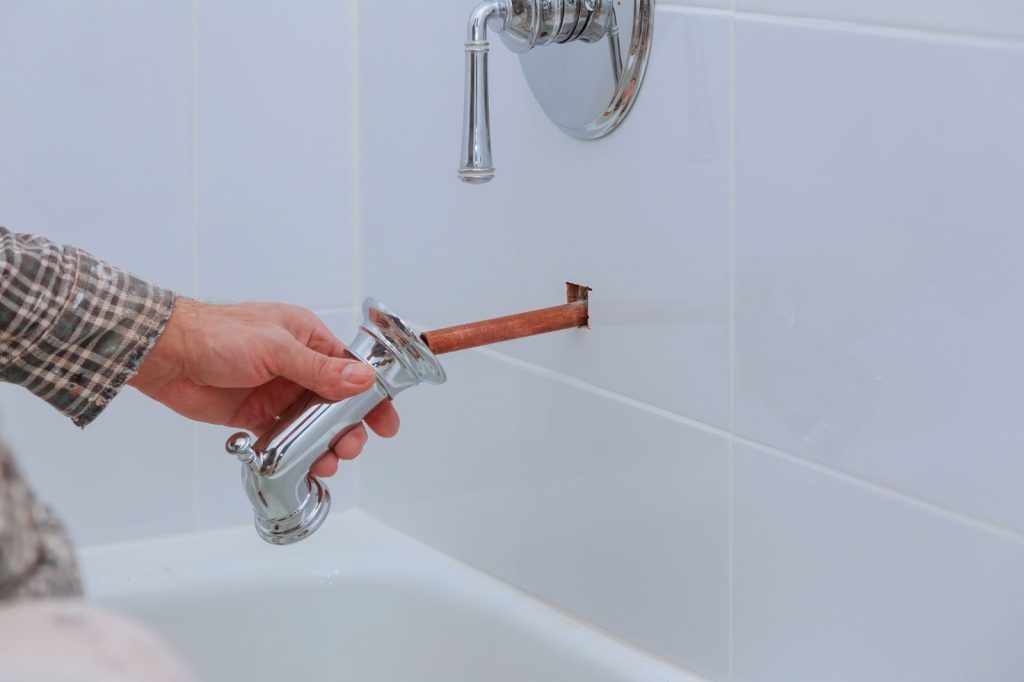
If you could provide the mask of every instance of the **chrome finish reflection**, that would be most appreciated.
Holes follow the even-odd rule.
[[[520,54],[521,64],[534,94],[549,117],[566,133],[580,139],[597,139],[615,130],[629,113],[640,90],[650,53],[654,0],[485,0],[471,13],[466,47],[466,80],[462,154],[459,178],[468,183],[486,183],[494,177],[489,116],[488,29],[497,33],[509,50]],[[556,50],[533,50],[558,44],[566,46]],[[619,27],[628,31],[629,41],[623,41]]]
[[[494,175],[490,140],[488,54],[489,48],[487,33],[488,23],[492,20],[504,20],[507,16],[506,6],[509,0],[487,0],[475,9],[469,20],[467,41],[465,45],[466,63],[466,86],[462,154],[459,176],[464,182],[477,184],[490,181]]]
[[[377,382],[365,392],[334,404],[309,391],[290,406],[273,427],[256,440],[246,432],[235,433],[226,442],[226,451],[241,460],[243,486],[254,508],[256,529],[261,537],[272,544],[289,544],[305,538],[321,525],[330,509],[330,493],[322,481],[308,474],[310,467],[383,400],[392,399],[401,392],[420,383],[441,384],[447,379],[443,368],[425,343],[397,316],[375,300],[368,298],[363,307],[364,323],[347,350],[350,356],[365,362],[377,371]]]

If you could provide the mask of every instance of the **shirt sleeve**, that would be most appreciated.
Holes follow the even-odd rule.
[[[174,293],[144,281],[72,247],[58,245],[37,236],[16,234],[0,227],[0,380],[21,385],[72,419],[75,424],[83,427],[96,418],[135,372],[167,324],[175,299]]]

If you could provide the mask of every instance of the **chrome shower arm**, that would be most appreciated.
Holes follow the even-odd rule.
[[[507,0],[486,0],[474,9],[469,20],[467,40],[465,45],[466,67],[465,103],[461,162],[458,174],[460,179],[468,183],[482,183],[490,181],[494,176],[490,137],[488,57],[489,49],[488,34],[488,23],[493,19],[499,18],[504,19],[507,15]]]

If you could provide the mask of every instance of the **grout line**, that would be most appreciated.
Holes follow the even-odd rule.
[[[722,11],[732,11],[735,2],[730,2],[730,7],[723,7],[719,4],[711,1],[702,2],[698,0],[656,0],[655,9],[669,9],[673,8],[684,9],[708,9]]]
[[[315,310],[311,311],[318,316],[338,314],[351,314],[357,311],[355,307],[348,305],[344,306],[313,309]]]
[[[197,9],[197,0],[191,0],[190,91],[191,100],[190,117],[191,174],[190,183],[191,256],[192,260],[191,276],[192,296],[197,298],[199,294],[199,271],[198,196],[198,114],[197,91],[198,70],[197,37],[198,32]]]
[[[947,29],[919,27],[906,24],[890,24],[865,20],[836,18],[798,14],[786,14],[779,12],[757,11],[737,11],[735,16],[768,24],[781,24],[802,25],[812,28],[850,31],[887,36],[891,38],[909,38],[931,40],[944,40],[948,42],[971,44],[978,44],[989,47],[995,46],[1020,48],[1024,47],[1024,38],[1014,36]]]
[[[192,471],[191,500],[191,523],[193,530],[201,530],[201,522],[199,484],[201,474],[200,469],[200,456],[199,451],[200,447],[199,428],[199,423],[191,423]]]
[[[676,413],[660,407],[610,390],[531,362],[516,358],[491,349],[477,348],[470,351],[519,368],[566,385],[586,391],[625,405],[660,416],[667,419],[728,440],[732,435],[727,429]]]
[[[727,607],[728,611],[727,620],[727,679],[733,680],[735,669],[734,662],[735,654],[735,542],[735,439],[730,439],[728,443],[728,489],[727,496],[728,500],[727,555]]]
[[[820,473],[827,474],[926,510],[933,511],[947,518],[967,524],[979,529],[1019,543],[1024,543],[1024,533],[971,515],[878,482],[871,481],[805,456],[788,452],[750,438],[731,433],[727,430],[609,390],[545,367],[486,348],[477,348],[466,352],[475,353],[548,379],[666,419],[736,443],[760,449],[784,458],[790,462],[808,467]]]
[[[191,108],[190,112],[191,136],[191,180],[190,185],[191,223],[192,297],[198,299],[199,295],[199,241],[198,218],[198,91],[197,83],[198,79],[198,0],[190,0],[191,19],[190,72]],[[194,529],[198,530],[200,525],[200,510],[199,479],[200,475],[198,427],[194,422],[191,426],[191,464],[192,474],[190,503],[191,511],[191,522]]]
[[[966,513],[948,508],[938,503],[921,498],[884,484],[864,479],[858,476],[803,456],[794,454],[750,438],[735,436],[733,442],[757,449],[795,465],[804,467],[821,474],[828,475],[853,485],[870,490],[875,493],[894,500],[906,503],[917,508],[972,527],[978,530],[1015,543],[1024,544],[1024,532],[1014,530],[996,523],[980,519]]]
[[[889,23],[877,21],[835,18],[778,12],[741,10],[669,0],[658,0],[658,11],[664,11],[711,14],[767,23],[802,25],[813,28],[867,32],[895,37],[925,39],[978,44],[989,47],[994,46],[1010,47],[1019,49],[1024,48],[1024,37],[1007,34],[963,31],[948,28],[917,26],[911,24]]]
[[[945,41],[959,43],[1020,48],[1024,47],[1024,38],[997,34],[954,30],[935,27],[929,28],[904,24],[802,15],[792,15],[762,11],[735,11],[736,18],[766,23],[800,25],[812,28],[853,31],[895,37]]]
[[[737,373],[736,361],[737,331],[737,268],[736,245],[737,209],[737,142],[736,138],[737,122],[737,86],[735,22],[731,29],[730,105],[730,185],[729,218],[728,311],[729,385],[729,431],[735,434],[736,377]]]
[[[353,309],[361,306],[363,294],[363,216],[362,195],[361,120],[360,92],[359,25],[359,0],[350,0],[351,38],[351,83],[350,87],[351,109],[351,147],[352,169],[351,188],[353,249],[352,268],[354,300],[350,302]]]
[[[679,15],[687,15],[723,17],[731,18],[736,13],[731,9],[707,5],[685,4],[665,4],[665,0],[658,0],[655,9],[657,13],[667,13]]]
[[[477,347],[464,352],[479,354],[563,384],[596,394],[616,402],[661,416],[669,420],[689,426],[695,429],[727,439],[732,436],[731,432],[727,429],[676,413],[649,403],[610,390],[535,363],[508,355],[489,347]],[[429,329],[433,327],[405,317],[405,321],[414,329]]]
[[[729,350],[729,428],[731,436],[728,449],[728,578],[728,639],[727,643],[728,659],[727,675],[729,680],[734,679],[734,642],[735,620],[734,610],[735,502],[735,457],[737,370],[736,366],[737,330],[736,302],[737,298],[736,220],[737,216],[737,155],[736,151],[737,109],[737,58],[735,21],[730,21],[730,28],[730,159],[729,278],[728,344]]]
[[[353,285],[354,299],[349,312],[360,309],[363,296],[363,239],[362,170],[360,76],[360,11],[359,0],[350,0],[351,54],[351,83],[350,87],[351,105],[351,143],[352,171],[351,186],[353,250]],[[362,462],[357,460],[354,467],[352,507],[357,508],[362,507],[364,484]]]

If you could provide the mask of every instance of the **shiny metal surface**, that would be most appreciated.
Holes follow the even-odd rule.
[[[290,406],[274,426],[254,442],[250,434],[241,432],[229,437],[225,451],[241,460],[243,486],[254,508],[256,529],[262,538],[273,544],[288,544],[305,538],[321,525],[330,508],[330,492],[320,480],[309,475],[309,469],[318,458],[327,452],[351,429],[358,425],[375,406],[420,383],[441,384],[446,378],[443,368],[426,345],[400,318],[373,299],[367,299],[363,307],[364,323],[347,350],[352,357],[364,361],[376,370],[378,378],[374,385],[365,392],[334,404],[309,391]]]
[[[509,0],[486,0],[474,10],[469,21],[467,41],[465,45],[466,67],[465,105],[461,164],[458,173],[462,181],[475,184],[487,182],[494,177],[490,138],[488,57],[489,47],[487,32],[489,22],[495,20],[504,23],[507,12],[507,5],[511,4]]]
[[[547,115],[564,132],[579,139],[592,140],[605,136],[617,128],[627,116],[638,96],[646,70],[652,44],[654,0],[604,0],[605,12],[595,26],[588,27],[581,39],[552,50],[534,50],[520,55],[520,62],[532,91]]]
[[[485,0],[471,14],[466,51],[466,83],[462,154],[459,178],[468,183],[485,183],[494,177],[489,121],[488,28],[498,34],[508,49],[520,54],[521,65],[536,98],[551,120],[569,135],[581,139],[597,139],[614,131],[628,115],[640,90],[650,53],[654,0]]]

